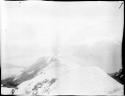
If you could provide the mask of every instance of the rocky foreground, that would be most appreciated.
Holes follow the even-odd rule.
[[[48,58],[41,58],[34,64],[30,67],[25,70],[21,73],[9,78],[2,80],[1,89],[1,94],[16,95],[34,95],[32,96],[41,95],[123,95],[123,85],[118,82],[114,79],[108,75],[101,69],[97,67],[94,66],[90,67],[82,67],[72,63],[73,62],[65,61],[61,62],[55,58],[50,58],[46,57]],[[64,63],[69,63],[67,64]]]

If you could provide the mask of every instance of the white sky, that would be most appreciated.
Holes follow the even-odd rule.
[[[88,3],[87,2],[79,3],[58,3],[48,2],[50,3],[44,2],[20,2],[22,3],[16,2],[6,2],[5,5],[6,12],[6,17],[4,35],[5,39],[3,39],[4,50],[3,54],[5,54],[5,62],[12,63],[18,65],[31,64],[36,61],[39,57],[44,55],[45,54],[53,54],[52,50],[55,45],[60,44],[56,46],[62,46],[62,47],[76,44],[89,43],[94,42],[99,39],[106,38],[108,38],[112,40],[116,39],[121,42],[122,33],[123,21],[123,8],[119,9],[118,10],[119,4],[120,3],[114,2],[109,3],[105,2],[99,2],[99,1],[95,3],[92,2]]]

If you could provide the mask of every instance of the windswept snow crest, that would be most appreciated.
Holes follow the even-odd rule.
[[[72,64],[72,62],[67,61],[63,62],[65,61],[62,62],[55,58],[53,58],[49,59],[46,63],[48,63],[46,67],[40,67],[41,70],[38,71],[37,74],[34,75],[33,78],[28,79],[21,83],[16,87],[18,88],[14,90],[13,94],[18,95],[29,95],[33,96],[40,95],[123,95],[123,85],[119,83],[108,75],[101,69],[97,67],[94,66],[90,67],[82,67],[77,65],[79,64]],[[36,66],[34,65],[31,67],[25,72],[31,72],[35,70],[34,68],[38,69],[40,68],[36,68],[37,65],[42,66],[38,64],[36,64]],[[12,94],[12,89],[10,93]],[[67,62],[68,64],[65,63]],[[31,70],[29,69],[31,68]]]

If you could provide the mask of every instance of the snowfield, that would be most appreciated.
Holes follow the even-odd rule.
[[[59,61],[55,59],[56,60],[50,60],[50,61],[47,67],[46,66],[43,70],[39,70],[35,77],[26,81],[17,86],[18,89],[15,89],[14,94],[19,95],[123,95],[123,85],[122,85],[108,75],[102,70],[99,68],[94,66],[90,67],[82,67],[74,64],[70,64],[71,62],[66,61],[64,62],[59,62]],[[12,94],[12,89],[8,88],[3,88],[2,86],[2,94]],[[69,64],[65,64],[66,62],[69,63]]]

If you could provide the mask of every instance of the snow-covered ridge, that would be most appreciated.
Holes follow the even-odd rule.
[[[85,67],[77,66],[77,64],[72,64],[72,62],[68,61],[60,61],[56,58],[44,58],[42,61],[40,58],[40,62],[38,62],[25,71],[26,75],[23,77],[21,75],[17,76],[18,77],[14,79],[16,80],[20,78],[22,79],[23,78],[23,81],[15,88],[6,88],[2,87],[2,94],[6,94],[25,95],[34,95],[32,96],[39,95],[113,95],[123,95],[123,85],[122,85],[115,80],[109,76],[102,70],[97,67],[94,66],[90,67]],[[28,73],[30,74],[35,73],[31,71],[36,71],[34,70],[39,70],[33,75],[35,76],[28,75]],[[26,77],[31,79],[26,79],[25,80],[26,76],[31,76],[32,78],[28,77]],[[41,65],[39,65],[43,63],[43,60],[46,66]],[[64,64],[67,63],[69,64]]]

